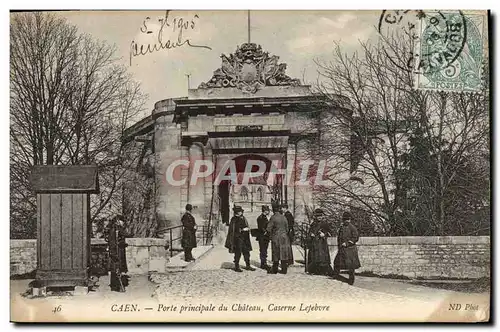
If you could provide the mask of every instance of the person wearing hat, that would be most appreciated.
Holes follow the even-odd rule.
[[[331,259],[328,246],[327,239],[332,233],[330,226],[326,220],[324,211],[321,209],[316,209],[313,214],[313,220],[310,226],[308,234],[309,234],[309,250],[307,258],[307,271],[309,274],[330,275],[334,274],[331,265]]]
[[[338,251],[334,261],[334,276],[339,277],[341,269],[348,270],[349,275],[348,284],[353,285],[355,278],[355,269],[360,268],[361,266],[359,259],[356,243],[359,239],[359,234],[355,226],[351,222],[351,214],[347,211],[345,211],[342,216],[342,224],[339,229],[337,239],[338,247]]]
[[[258,233],[256,238],[259,244],[260,261],[261,263],[260,268],[267,270],[269,270],[269,266],[267,264],[267,254],[270,240],[269,236],[266,232],[268,223],[269,221],[268,217],[270,213],[269,207],[263,204],[261,215],[257,219]]]
[[[229,251],[230,253],[234,253],[235,272],[242,272],[239,264],[242,253],[246,264],[245,270],[254,271],[256,269],[252,267],[250,263],[250,252],[252,248],[250,240],[250,229],[247,220],[243,215],[244,209],[240,206],[233,206],[234,215],[230,221],[225,246]]]
[[[107,230],[105,234],[105,241],[108,242],[109,263],[110,277],[110,286],[112,291],[125,292],[125,288],[128,283],[128,277],[124,274],[128,272],[126,257],[126,249],[127,245],[125,240],[126,236],[123,216],[117,215],[108,222]]]
[[[281,269],[280,273],[286,274],[288,265],[292,259],[292,250],[289,237],[288,236],[288,221],[280,212],[280,207],[276,205],[273,205],[273,214],[267,226],[267,232],[271,238],[272,254],[272,259],[273,263],[272,268],[267,272],[273,274],[278,273],[278,267],[281,260]]]
[[[197,227],[194,216],[192,214],[192,210],[193,208],[191,204],[186,204],[185,208],[185,212],[181,219],[182,227],[182,234],[181,245],[184,250],[184,260],[187,262],[193,261],[195,260],[192,254],[192,249],[197,247],[196,235],[196,231]]]

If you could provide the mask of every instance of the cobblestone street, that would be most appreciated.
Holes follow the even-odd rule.
[[[241,274],[233,271],[233,257],[222,244],[223,236],[219,236],[218,243],[214,248],[185,271],[151,276],[152,281],[160,285],[154,292],[155,299],[163,303],[181,302],[193,306],[193,310],[204,310],[198,305],[225,304],[228,308],[228,317],[248,318],[269,317],[269,313],[276,314],[277,308],[284,307],[285,312],[278,312],[281,317],[307,319],[311,317],[335,320],[386,320],[431,319],[442,317],[448,311],[449,303],[465,297],[469,301],[471,296],[485,300],[488,294],[472,295],[418,286],[406,282],[370,277],[357,277],[354,286],[328,277],[307,275],[301,265],[290,267],[287,275],[270,275],[265,271],[258,268],[254,271],[244,270]],[[258,267],[258,245],[252,238],[251,262],[254,267]],[[287,312],[285,306],[296,305],[296,312]],[[328,312],[322,312],[318,307],[329,306]],[[294,251],[295,259],[301,259]],[[469,316],[476,313],[464,313]],[[315,312],[312,308],[320,310]]]

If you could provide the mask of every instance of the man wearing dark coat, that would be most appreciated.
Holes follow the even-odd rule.
[[[188,203],[185,207],[186,211],[182,217],[181,220],[183,228],[182,229],[182,234],[181,245],[184,250],[184,258],[186,262],[194,261],[195,260],[192,255],[192,249],[197,247],[196,234],[196,230],[197,228],[194,216],[192,214],[192,205]]]
[[[311,274],[330,275],[334,274],[331,265],[331,261],[327,239],[332,233],[329,225],[325,218],[324,212],[321,208],[314,211],[313,219],[309,229],[309,234],[307,262],[307,272]]]
[[[347,211],[343,213],[342,219],[343,223],[339,230],[337,239],[338,251],[334,261],[334,276],[339,276],[341,269],[348,270],[349,275],[348,284],[353,285],[355,278],[354,270],[361,267],[358,254],[356,243],[359,239],[359,235],[355,226],[351,224],[351,214]]]
[[[124,219],[122,215],[115,216],[109,223],[105,235],[105,239],[108,244],[110,278],[110,286],[112,291],[125,292],[125,286],[127,286],[127,278],[123,274],[128,272],[125,249],[128,246],[125,241],[126,235],[124,227]]]
[[[233,209],[235,215],[230,220],[228,232],[225,244],[230,253],[234,253],[235,272],[242,272],[239,263],[242,253],[246,264],[245,270],[254,271],[256,269],[252,267],[250,263],[250,252],[252,248],[250,240],[250,229],[247,221],[243,214],[244,209],[240,206],[234,206]]]
[[[278,267],[281,260],[281,269],[280,273],[286,274],[288,265],[293,259],[292,250],[288,233],[288,221],[279,211],[279,206],[273,206],[273,214],[267,226],[267,232],[271,238],[272,252],[272,259],[273,263],[272,267],[269,271],[269,273],[274,274],[278,273]]]
[[[282,206],[284,215],[287,220],[288,224],[288,234],[290,241],[291,244],[293,244],[295,236],[294,227],[295,222],[292,213],[288,210],[288,206],[287,204],[283,204]],[[292,264],[294,263],[293,254],[291,260],[288,264]]]
[[[287,204],[283,204],[283,209],[284,215],[287,220],[288,224],[288,231],[289,237],[291,242],[293,242],[295,236],[294,229],[294,225],[295,223],[294,218],[292,214],[288,209],[288,205]]]
[[[267,270],[270,268],[267,264],[267,255],[270,239],[268,234],[266,234],[268,222],[269,222],[268,216],[270,212],[269,206],[263,205],[262,208],[262,213],[257,219],[258,233],[256,238],[259,244],[260,261],[261,263],[260,268]]]

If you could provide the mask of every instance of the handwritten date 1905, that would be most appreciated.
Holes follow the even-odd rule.
[[[155,43],[139,44],[133,39],[130,46],[130,65],[132,65],[132,58],[163,50],[167,50],[181,47],[185,45],[198,48],[203,48],[211,50],[212,48],[208,46],[195,44],[189,38],[185,38],[184,33],[195,29],[199,20],[199,15],[197,14],[193,15],[192,18],[180,17],[171,17],[171,10],[166,10],[164,17],[158,18],[159,28],[157,31],[153,31],[150,17],[145,18],[140,29],[141,33],[148,34],[157,34]]]

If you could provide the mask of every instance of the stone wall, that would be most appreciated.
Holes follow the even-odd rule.
[[[401,275],[413,278],[457,278],[464,279],[471,278],[490,277],[490,236],[429,236],[427,237],[362,237],[358,243],[358,249],[362,267],[357,272],[370,272],[380,275]],[[164,239],[148,238],[127,238],[127,261],[130,274],[143,274],[153,271],[163,272],[168,259]],[[19,275],[31,272],[36,269],[36,240],[10,240],[10,257],[11,275]],[[337,251],[336,238],[329,238],[332,261]],[[92,239],[93,248],[106,244],[103,239]]]
[[[127,238],[126,241],[129,245],[126,249],[127,264],[129,272],[129,274],[142,274],[154,271],[157,272],[165,272],[165,265],[168,261],[168,254],[166,248],[166,239],[148,238]]]
[[[10,240],[10,275],[20,275],[32,272],[36,269],[37,259],[37,251],[36,240],[30,240]]]
[[[126,249],[127,264],[129,270],[129,274],[145,274],[152,271],[161,272],[165,272],[165,265],[168,261],[168,254],[165,248],[166,243],[166,239],[148,238],[127,238],[126,241],[128,245]],[[36,268],[37,255],[36,252],[36,240],[10,240],[10,275],[21,275],[33,272]],[[103,239],[92,239],[93,254],[97,253],[98,249],[103,247],[106,243]]]
[[[425,236],[421,237],[405,236],[403,237],[361,237],[358,243],[358,251],[362,267],[357,272],[372,272],[378,275],[400,275],[412,278],[443,278],[472,279],[490,276],[490,236]],[[332,260],[337,252],[336,238],[330,238],[329,241]]]

